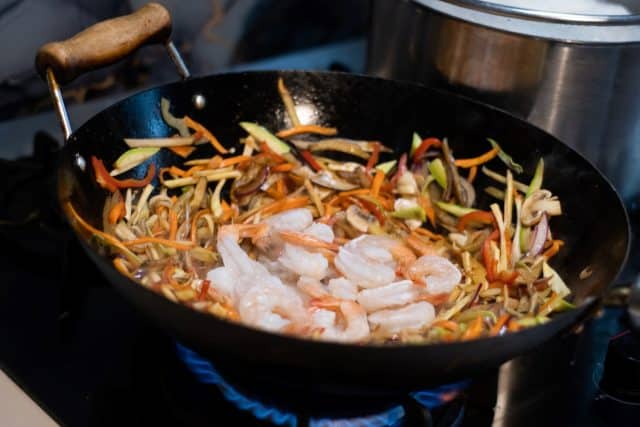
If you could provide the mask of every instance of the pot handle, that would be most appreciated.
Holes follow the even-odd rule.
[[[36,57],[36,67],[41,77],[47,81],[66,140],[71,135],[71,128],[59,85],[71,82],[77,77],[89,71],[110,65],[128,56],[144,45],[153,44],[164,44],[180,75],[184,79],[189,78],[189,72],[171,40],[171,15],[165,7],[157,3],[149,3],[131,14],[99,22],[66,40],[47,43],[38,50]]]

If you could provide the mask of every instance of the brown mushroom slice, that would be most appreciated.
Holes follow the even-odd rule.
[[[358,206],[354,204],[348,207],[346,211],[346,218],[349,224],[362,233],[366,233],[370,227],[378,224],[377,218],[371,214],[365,211]]]
[[[310,180],[314,183],[318,185],[340,191],[345,191],[352,190],[358,188],[358,185],[353,184],[346,181],[340,178],[328,171],[324,170],[311,176],[310,175]]]
[[[520,219],[521,223],[526,226],[532,226],[538,223],[545,212],[549,216],[556,216],[562,214],[561,204],[557,197],[552,195],[550,191],[542,189],[533,192],[530,196],[526,198],[522,206],[521,218]]]

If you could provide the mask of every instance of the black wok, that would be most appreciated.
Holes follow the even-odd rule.
[[[571,289],[576,309],[556,315],[550,323],[505,336],[458,343],[429,345],[373,346],[345,345],[311,341],[268,333],[224,321],[174,303],[119,274],[83,233],[77,232],[81,244],[106,277],[131,303],[179,341],[207,357],[232,375],[256,378],[276,378],[306,387],[325,390],[388,392],[412,389],[462,378],[496,366],[539,345],[584,320],[592,311],[606,288],[615,278],[626,258],[629,239],[628,221],[623,205],[609,182],[583,157],[547,133],[499,110],[464,98],[408,83],[340,73],[278,71],[215,75],[190,79],[141,92],[99,113],[71,135],[61,152],[58,187],[60,202],[70,201],[81,216],[98,227],[101,222],[101,210],[106,194],[95,182],[89,159],[93,154],[110,164],[125,150],[124,137],[161,137],[172,133],[160,116],[160,97],[170,99],[175,116],[187,114],[211,129],[224,144],[231,147],[243,134],[238,121],[255,121],[271,129],[287,128],[286,117],[276,86],[277,78],[282,76],[298,105],[307,105],[309,121],[338,127],[341,134],[354,138],[380,140],[400,153],[408,149],[412,132],[448,138],[456,156],[467,157],[487,151],[486,137],[495,138],[527,171],[517,179],[528,182],[539,158],[545,158],[545,186],[561,198],[564,214],[551,222],[555,236],[567,242],[552,264],[564,278]],[[83,64],[71,73],[71,67],[41,54],[37,61],[42,73],[48,67],[65,80],[97,64]],[[179,160],[163,150],[152,160],[160,168]],[[194,99],[198,94],[208,101],[202,109],[195,108]],[[583,280],[579,280],[579,273],[590,265],[594,274]],[[133,176],[141,177],[146,169],[143,165]],[[153,38],[147,37],[130,50]],[[480,198],[480,204],[487,206],[488,200]]]

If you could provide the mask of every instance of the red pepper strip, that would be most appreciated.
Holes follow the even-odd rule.
[[[490,212],[486,211],[475,211],[462,216],[458,221],[457,226],[457,230],[462,232],[470,222],[475,222],[485,224],[489,224],[494,223],[495,219],[494,215]]]
[[[105,167],[103,161],[93,156],[91,158],[92,165],[94,169],[97,183],[102,187],[114,193],[118,188],[135,188],[144,187],[149,184],[155,175],[155,164],[151,163],[147,171],[147,174],[144,179],[140,180],[131,179],[119,180],[116,179],[111,176]]]
[[[317,172],[321,171],[323,169],[322,167],[308,150],[302,150],[301,149],[300,154],[309,165]]]
[[[400,158],[398,162],[397,171],[395,175],[392,178],[390,182],[394,187],[396,185],[395,184],[399,178],[401,176],[406,172],[407,168],[407,154],[403,153]]]
[[[373,150],[371,155],[369,158],[365,169],[367,173],[370,172],[373,167],[378,163],[380,151],[381,147],[379,142],[375,142]]]
[[[491,241],[496,241],[499,237],[499,230],[495,229],[486,239],[483,244],[482,251],[482,255],[484,264],[486,271],[488,281],[491,282],[495,281],[497,264],[496,260],[493,258],[491,248]]]
[[[203,280],[199,295],[198,296],[198,300],[203,300],[205,297],[207,293],[210,286],[210,281],[208,280]]]
[[[362,198],[357,198],[357,202],[366,210],[375,216],[378,221],[379,221],[380,225],[384,225],[385,221],[385,216],[377,205],[373,202],[369,200]]]
[[[421,159],[421,158],[428,149],[432,147],[439,148],[442,146],[442,142],[437,138],[431,137],[423,140],[421,144],[415,151],[413,155],[413,161],[415,162]]]

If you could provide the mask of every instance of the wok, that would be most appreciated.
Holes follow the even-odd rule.
[[[400,153],[408,150],[412,132],[448,138],[457,157],[469,157],[486,151],[486,137],[492,137],[525,168],[526,173],[518,177],[527,183],[541,155],[545,161],[545,186],[561,198],[564,214],[551,221],[555,236],[567,242],[552,263],[571,289],[576,309],[555,315],[549,323],[500,337],[446,344],[377,346],[325,343],[274,334],[231,323],[172,302],[118,273],[85,233],[76,228],[78,240],[107,279],[133,305],[179,341],[195,350],[231,375],[240,378],[282,380],[307,389],[359,393],[391,393],[452,381],[492,368],[563,333],[587,318],[609,284],[613,282],[626,258],[629,240],[628,220],[622,202],[611,184],[582,156],[547,133],[500,110],[457,96],[414,84],[341,73],[290,71],[266,71],[215,75],[188,79],[137,93],[99,113],[70,135],[63,108],[59,110],[67,141],[60,154],[57,189],[61,204],[70,201],[81,216],[97,227],[101,222],[101,209],[107,193],[96,184],[89,160],[93,154],[110,164],[127,148],[122,138],[159,137],[173,133],[160,116],[160,98],[169,98],[175,116],[187,114],[211,129],[228,147],[244,135],[238,121],[255,121],[273,130],[287,127],[287,118],[276,87],[277,77],[283,77],[305,121],[339,127],[341,134],[354,138],[380,140]],[[131,15],[99,24],[67,41],[46,45],[37,53],[37,68],[47,79],[57,105],[63,107],[56,78],[63,83],[92,68],[111,63],[149,42],[165,43],[179,66],[181,62],[169,39],[171,20],[165,8],[153,3]],[[179,159],[164,149],[152,159],[159,169]],[[578,279],[581,271],[590,266],[594,274],[583,280]],[[130,174],[141,179],[146,169],[145,164]],[[488,201],[480,196],[479,205],[488,206]]]

